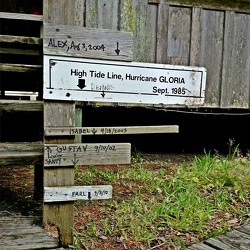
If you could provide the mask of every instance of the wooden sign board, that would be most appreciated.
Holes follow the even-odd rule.
[[[61,57],[51,56],[44,56],[44,99],[56,100],[73,101],[113,102],[118,103],[162,104],[169,104],[173,105],[178,104],[186,105],[190,106],[195,105],[203,105],[205,96],[206,71],[204,68],[185,66],[178,66],[158,64],[127,62],[120,62]]]
[[[83,27],[67,25],[57,25],[48,23],[44,23],[43,46],[44,54],[51,55],[60,55],[65,56],[86,58],[103,59],[111,60],[128,61],[133,61],[133,51],[132,53],[133,43],[132,32],[125,32],[109,30],[83,28]]]
[[[177,125],[170,125],[166,126],[146,126],[114,127],[49,127],[44,129],[44,135],[47,136],[54,136],[75,135],[107,135],[134,134],[165,133],[178,133],[179,131],[179,126]]]
[[[112,198],[112,186],[110,185],[100,185],[96,186],[81,186],[59,187],[45,187],[44,190],[44,202],[55,202],[66,201],[87,200],[99,200],[108,199]]]
[[[47,167],[61,166],[84,165],[96,165],[119,164],[131,164],[131,143],[105,143],[99,144],[91,143],[89,144],[44,144],[44,166]]]

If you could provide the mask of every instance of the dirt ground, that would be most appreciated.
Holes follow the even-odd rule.
[[[42,202],[33,202],[34,180],[33,169],[26,166],[5,166],[0,168],[0,211],[3,204],[12,204],[12,209],[28,215],[33,214],[39,214],[41,211],[41,206]],[[110,237],[102,236],[90,242],[87,242],[81,249],[93,250],[96,249],[118,250],[129,249],[135,249],[146,250],[147,248],[143,245],[136,242],[130,242],[124,241],[123,237]],[[101,220],[105,218],[105,213],[100,209],[98,201],[94,202],[79,203],[75,205],[75,210],[74,227],[77,231],[81,231],[84,226],[89,223],[90,218],[97,220]],[[169,154],[144,154],[143,159],[149,163],[155,162],[146,166],[156,170],[156,169],[161,167],[161,161],[167,162],[170,170],[184,162],[191,162],[195,155]],[[186,233],[176,231],[167,232],[166,229],[162,228],[163,232],[159,232],[159,235],[166,234],[173,240],[178,236],[185,245],[190,245],[196,242],[197,236],[194,232]],[[113,186],[113,192],[116,196],[116,199],[122,199],[129,195],[133,195],[133,190],[126,188],[126,189],[121,185],[117,184]],[[173,250],[174,248],[169,245],[164,245],[163,238],[162,236],[155,240],[155,249],[162,249]],[[242,224],[241,218],[236,218],[230,222],[229,226],[234,227]],[[115,171],[117,171],[118,166],[103,166],[100,168]],[[215,228],[218,226],[214,224],[212,219],[210,226]],[[225,215],[221,215],[223,219],[227,219]],[[130,166],[122,166],[126,168]],[[84,171],[83,167],[80,171]],[[76,186],[80,184],[76,182]],[[171,170],[169,174],[171,175]]]

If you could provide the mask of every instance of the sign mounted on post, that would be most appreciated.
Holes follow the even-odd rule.
[[[133,45],[132,32],[127,32],[110,30],[106,29],[95,29],[85,28],[77,26],[67,25],[59,25],[47,23],[44,23],[43,40],[43,48],[44,54],[51,55],[57,55],[75,57],[87,58],[104,59],[111,60],[128,61],[132,61],[133,57],[133,53],[132,51]]]
[[[129,143],[93,143],[87,144],[44,144],[44,166],[47,167],[61,166],[84,165],[95,165],[118,164],[131,164],[131,144]]]
[[[51,56],[44,56],[44,99],[54,100],[77,101],[105,102],[126,103],[155,104],[169,104],[173,105],[177,104],[184,105],[203,105],[205,97],[206,71],[205,68],[186,66],[178,66],[158,64],[127,62],[121,62],[72,58]]]
[[[44,202],[55,202],[66,201],[87,200],[99,200],[108,199],[112,198],[112,186],[110,185],[99,185],[95,186],[83,186],[61,187],[45,187],[44,190]]]
[[[179,133],[179,126],[175,125],[170,125],[166,126],[163,125],[159,126],[141,126],[111,127],[45,127],[44,130],[44,135],[47,136],[52,136],[83,135],[117,135],[138,134],[147,134],[166,133]]]

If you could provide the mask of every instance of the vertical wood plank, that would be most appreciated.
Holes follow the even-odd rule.
[[[58,227],[60,236],[60,241],[63,246],[67,246],[73,243],[73,233],[72,231],[74,219],[73,214],[73,202],[65,202],[63,203],[58,203],[52,204],[44,203],[43,210],[43,219],[44,223],[53,224]],[[65,0],[55,1],[57,0],[44,0],[43,8],[44,18],[44,22],[47,22],[55,24],[64,24],[73,25],[76,23],[82,23],[81,18],[84,18],[79,16],[78,20],[74,19],[76,14],[75,9],[75,1]],[[75,104],[72,102],[50,102],[44,101],[44,126],[54,127],[61,126],[75,126]],[[70,167],[64,167],[52,169],[44,168],[44,187],[74,185],[74,166]],[[73,143],[73,138],[44,138],[44,143]]]
[[[85,0],[76,0],[75,3],[75,25],[83,27],[85,24],[86,26],[85,19]],[[75,110],[75,126],[82,126],[82,109],[81,107],[77,107]],[[81,135],[77,135],[76,137],[75,135],[75,142],[77,143],[81,143],[82,139],[82,137]]]
[[[155,62],[156,58],[156,38],[157,22],[157,18],[158,6],[156,5],[148,4],[147,1],[141,0],[121,0],[121,5],[120,12],[121,18],[120,22],[121,30],[125,31],[129,31],[133,32],[133,38],[134,42],[133,45],[133,49],[134,61],[143,62]]]
[[[223,27],[224,21],[224,11],[220,11],[202,10],[202,30],[201,53],[201,59],[200,64],[207,68],[207,77],[206,94],[205,98],[207,106],[212,106],[219,107],[220,103],[220,93],[222,61],[223,46],[224,26]]]
[[[199,60],[201,49],[201,30],[202,32],[201,25],[201,16],[202,10],[201,8],[193,7],[192,10],[192,14],[191,33],[190,54],[190,65],[193,66],[200,66],[199,64]]]
[[[44,0],[43,3],[43,13],[44,21],[51,23],[58,24],[63,24],[74,25],[75,21],[75,1],[65,0],[59,0],[61,1],[53,0]]]
[[[99,28],[106,29],[119,30],[118,25],[119,25],[118,18],[119,1],[115,0],[86,0],[86,27],[91,28]]]
[[[178,7],[170,6],[169,11],[168,34],[168,58],[167,63],[175,65],[179,64],[182,65],[189,65],[190,44],[191,32],[191,8]]]
[[[73,202],[67,202],[63,203],[44,203],[43,210],[43,220],[45,223],[57,225],[60,233],[60,241],[63,246],[67,246],[73,242],[73,234],[72,229],[74,221],[73,220]],[[44,102],[44,126],[55,127],[65,126],[69,127],[73,127],[75,123],[75,103],[53,102]],[[69,186],[74,186],[74,166],[71,167],[64,167],[56,168],[52,169],[44,168],[44,187]],[[60,144],[73,142],[73,137],[67,138],[45,138],[45,143],[60,143]]]
[[[83,109],[82,107],[77,107],[75,110],[75,127],[82,127],[82,123]],[[74,142],[77,143],[81,143],[82,141],[82,135],[75,135],[75,138]]]
[[[83,27],[84,25],[84,20],[85,14],[84,10],[85,12],[84,0],[75,0],[75,25],[78,26],[79,26]]]
[[[163,63],[161,64],[167,63],[167,59],[168,39],[168,28],[169,10],[169,6],[168,4],[160,3],[158,6],[158,11],[157,30],[157,38],[156,57],[156,62],[159,63]]]
[[[249,88],[250,84],[250,70],[249,72],[250,64],[250,26],[249,15],[237,13],[233,11],[226,11],[225,26],[224,50],[223,59],[222,81],[221,92],[221,107],[226,108],[249,108],[250,92]]]

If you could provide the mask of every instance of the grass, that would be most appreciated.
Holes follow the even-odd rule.
[[[128,244],[132,242],[136,245],[143,245],[150,249],[157,245],[163,244],[170,249],[185,249],[185,246],[200,240],[221,234],[236,225],[249,221],[250,211],[249,201],[250,193],[249,189],[250,183],[250,157],[238,157],[234,151],[227,157],[214,156],[205,152],[203,157],[195,157],[191,163],[184,163],[179,166],[170,167],[167,163],[162,162],[157,169],[150,167],[155,163],[143,161],[143,156],[137,154],[130,167],[119,168],[115,171],[109,170],[101,170],[91,167],[84,171],[76,170],[76,181],[86,185],[94,185],[98,179],[98,184],[110,184],[114,186],[113,199],[104,201],[98,203],[102,216],[96,219],[94,214],[85,227],[77,229],[79,234],[84,236],[78,238],[78,244],[89,238],[104,236],[112,238],[119,237]],[[90,207],[94,205],[94,202],[78,202],[76,206],[86,205]]]

